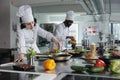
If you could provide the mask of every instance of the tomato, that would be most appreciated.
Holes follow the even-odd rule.
[[[99,59],[97,59],[96,62],[97,63],[93,65],[96,67],[105,67],[106,65],[104,61]]]
[[[57,50],[53,49],[49,52],[54,53],[56,53],[56,51]]]

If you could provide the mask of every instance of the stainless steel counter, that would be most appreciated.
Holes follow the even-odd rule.
[[[57,64],[55,69],[52,71],[45,71],[43,67],[43,61],[35,61],[33,66],[35,66],[35,69],[30,71],[26,71],[30,73],[31,72],[35,74],[37,73],[41,73],[48,74],[46,73],[51,74],[58,74],[62,72],[72,72],[71,68],[69,67],[74,64],[81,65],[86,65],[84,64],[85,62],[85,61],[81,59],[75,59],[73,58],[68,61],[62,62],[56,62],[56,64]],[[9,71],[18,72],[27,72],[25,71],[18,71],[13,69],[13,65],[15,65],[15,63],[10,62],[12,63],[8,63],[0,65],[0,71],[3,70],[7,70],[9,73]]]
[[[87,64],[85,61],[79,58],[80,59],[76,58],[73,58],[68,61],[64,62],[56,62],[57,64],[56,68],[54,69],[56,70],[50,71],[44,71],[43,66],[42,68],[43,62],[44,61],[35,61],[34,67],[35,65],[35,70],[31,71],[21,71],[13,70],[12,66],[15,64],[11,63],[10,63],[7,65],[8,64],[0,65],[0,72],[8,72],[21,73],[36,74],[40,74],[40,75],[44,74],[47,75],[43,77],[45,77],[50,74],[50,76],[54,76],[55,79],[53,80],[68,80],[70,80],[65,78],[65,79],[64,78],[64,77],[68,76],[72,76],[72,77],[74,76],[76,78],[76,76],[80,78],[85,76],[88,77],[99,78],[94,80],[100,80],[101,77],[102,80],[104,79],[106,80],[107,77],[109,80],[120,80],[120,74],[111,74],[107,71],[106,71],[103,73],[93,73],[93,74],[85,72],[86,73],[77,73],[72,71],[74,70],[71,70],[70,66],[74,64],[74,65],[78,65],[83,66]],[[73,80],[78,80],[80,79],[70,79]],[[87,80],[88,79],[83,78],[83,80]],[[88,80],[92,80],[91,78],[89,79]],[[52,80],[54,78],[50,79]],[[63,77],[63,79],[61,78]]]

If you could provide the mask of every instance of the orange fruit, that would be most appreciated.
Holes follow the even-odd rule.
[[[56,67],[56,63],[55,63],[54,59],[48,59],[43,62],[43,66],[45,70],[52,70]]]

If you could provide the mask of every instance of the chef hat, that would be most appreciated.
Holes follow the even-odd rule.
[[[21,17],[22,21],[22,23],[28,23],[32,21],[34,21],[33,15],[32,14],[32,10],[30,6],[28,5],[24,5],[20,7],[19,10],[16,15],[19,17]]]
[[[73,22],[74,18],[74,11],[70,10],[72,11],[68,11],[66,14],[66,20],[72,20]]]

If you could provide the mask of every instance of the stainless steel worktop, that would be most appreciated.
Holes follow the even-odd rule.
[[[72,58],[68,61],[64,62],[56,62],[57,64],[56,68],[54,69],[56,70],[50,71],[44,71],[43,66],[42,68],[43,62],[44,61],[35,61],[34,67],[35,65],[35,70],[33,71],[26,71],[28,72],[24,71],[19,71],[13,70],[12,65],[14,64],[2,65],[0,67],[0,71],[9,72],[13,72],[17,73],[20,72],[24,73],[37,74],[51,74],[56,75],[56,78],[53,80],[68,80],[65,78],[66,79],[62,79],[62,77],[71,76],[76,78],[76,76],[80,78],[86,76],[86,77],[90,77],[99,78],[95,80],[99,80],[101,77],[101,79],[105,79],[106,80],[108,78],[110,80],[120,80],[120,74],[111,74],[107,71],[106,71],[103,73],[92,73],[94,74],[89,73],[85,72],[87,73],[77,73],[72,71],[74,70],[71,70],[70,66],[74,64],[74,65],[78,65],[83,66],[87,64],[85,61],[79,58]],[[70,79],[73,80],[79,80],[77,79]],[[91,78],[87,80],[92,80]],[[82,79],[85,80],[87,79]],[[66,75],[63,75],[64,74]]]

